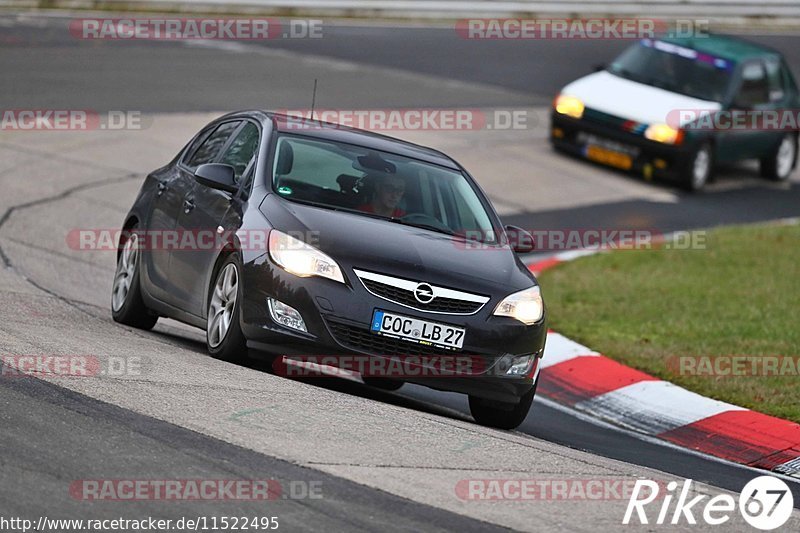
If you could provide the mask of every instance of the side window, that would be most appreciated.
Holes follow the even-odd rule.
[[[737,106],[741,106],[747,108],[767,103],[770,101],[769,92],[769,86],[766,73],[764,66],[761,62],[755,62],[744,65],[742,73],[742,82],[738,94],[734,101]]]
[[[259,143],[259,131],[257,126],[251,122],[247,122],[232,141],[219,163],[227,164],[233,166],[235,170],[235,180],[238,184],[247,169],[250,162],[254,157],[258,149]]]
[[[220,125],[197,149],[189,158],[185,163],[188,168],[193,171],[199,166],[203,164],[214,162],[221,149],[225,144],[232,133],[237,129],[241,122],[227,122]]]
[[[188,162],[192,156],[197,150],[199,147],[208,137],[214,130],[214,128],[208,128],[196,136],[184,154],[182,158],[182,162],[184,165],[188,165]]]
[[[342,174],[354,174],[353,159],[345,155],[338,153],[336,145],[327,143],[323,141],[310,141],[283,138],[279,140],[278,149],[279,155],[276,159],[275,177],[279,185],[281,179],[293,180],[314,186],[334,190],[339,190],[337,177]],[[288,144],[288,149],[283,147]]]
[[[785,75],[782,68],[781,62],[776,58],[768,58],[765,62],[768,84],[770,102],[780,102],[784,100],[785,94],[785,85],[784,81]]]

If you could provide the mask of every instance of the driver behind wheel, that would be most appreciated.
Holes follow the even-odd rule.
[[[398,207],[404,196],[406,187],[405,179],[395,174],[383,174],[378,176],[373,176],[376,182],[375,191],[371,202],[361,205],[358,209],[364,212],[386,217],[391,218],[399,218],[405,216],[406,212],[402,209]]]

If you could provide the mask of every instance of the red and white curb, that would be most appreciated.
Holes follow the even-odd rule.
[[[792,422],[705,397],[616,362],[551,330],[548,335],[544,356],[540,363],[541,373],[538,391],[545,397],[606,422],[695,451],[749,466],[800,478],[800,425]],[[602,250],[580,250],[560,253],[527,266],[536,274],[563,262],[600,252]]]

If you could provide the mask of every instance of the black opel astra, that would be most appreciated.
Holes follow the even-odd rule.
[[[364,375],[366,384],[392,390],[407,382],[468,394],[471,412],[478,423],[501,428],[515,428],[527,417],[535,392],[546,338],[545,311],[538,283],[516,254],[530,251],[530,235],[518,227],[503,227],[489,200],[466,170],[442,152],[369,132],[262,111],[245,111],[220,117],[200,131],[169,164],[148,175],[122,227],[112,298],[112,316],[117,322],[145,329],[152,328],[161,315],[206,329],[207,347],[212,356],[229,361],[242,360],[251,348],[283,361],[309,361],[302,357],[326,355],[325,361],[401,361],[405,373]],[[470,365],[446,366],[443,361],[460,360]]]

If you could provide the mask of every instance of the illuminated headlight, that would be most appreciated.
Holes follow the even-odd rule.
[[[344,284],[344,278],[340,268],[334,260],[319,250],[303,242],[277,230],[273,230],[269,236],[269,253],[272,260],[288,272],[301,277],[317,276],[327,278]]]
[[[683,137],[683,132],[666,124],[651,124],[645,131],[644,136],[650,140],[666,144],[680,144]]]
[[[566,95],[558,95],[554,102],[554,107],[556,112],[578,119],[580,119],[583,115],[585,107],[583,102],[578,98]]]
[[[499,303],[495,309],[493,314],[496,316],[505,316],[513,318],[527,325],[531,325],[541,320],[544,312],[543,302],[540,289],[537,285],[528,289],[512,294]]]

